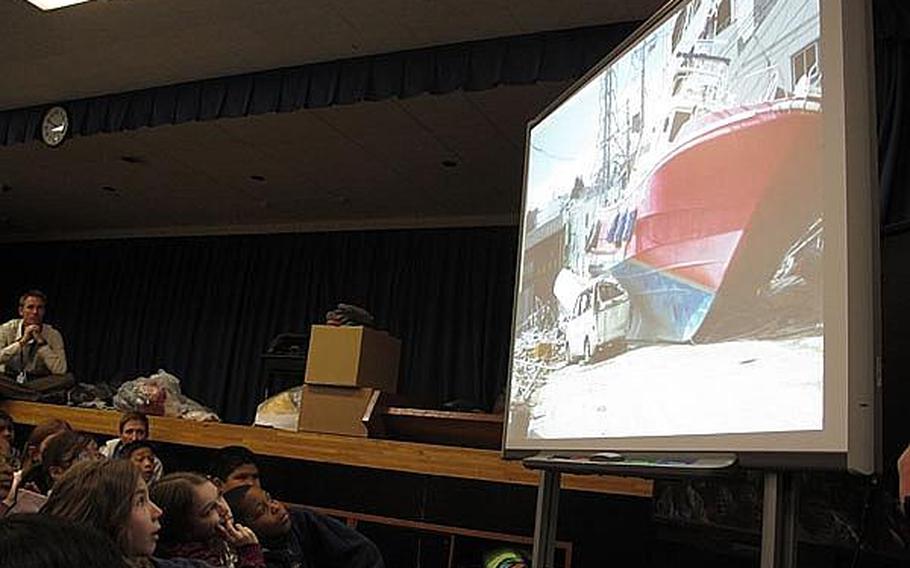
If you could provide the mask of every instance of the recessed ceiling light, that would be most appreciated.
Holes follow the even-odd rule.
[[[47,11],[65,7],[82,3],[89,1],[90,0],[26,0],[42,10]]]

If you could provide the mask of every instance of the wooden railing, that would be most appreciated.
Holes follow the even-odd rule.
[[[207,422],[196,422],[173,418],[151,416],[150,421],[151,438],[157,441],[195,447],[218,448],[230,445],[242,445],[261,455],[384,470],[513,484],[538,485],[539,474],[526,469],[518,462],[503,460],[498,451],[303,432],[291,432],[267,428]],[[35,425],[51,418],[66,419],[79,431],[116,436],[119,413],[115,412],[18,401],[0,401],[0,408],[11,414],[17,423]],[[637,478],[604,476],[567,475],[561,476],[563,489],[647,497],[652,495],[652,481]]]

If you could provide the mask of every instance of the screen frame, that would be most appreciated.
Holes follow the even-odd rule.
[[[516,460],[539,452],[631,451],[636,452],[735,452],[748,467],[848,470],[867,474],[881,470],[880,431],[880,332],[878,215],[879,211],[875,127],[871,3],[866,0],[819,0],[822,21],[820,40],[823,77],[825,188],[834,183],[838,189],[826,189],[823,194],[825,222],[824,292],[825,350],[824,360],[825,424],[822,431],[619,438],[535,439],[516,444],[510,437],[513,363],[526,234],[530,144],[532,130],[610,65],[622,57],[690,0],[672,0],[659,9],[621,44],[563,92],[527,125],[515,286],[510,343],[508,384],[502,443],[503,457]],[[832,414],[842,419],[829,423]]]

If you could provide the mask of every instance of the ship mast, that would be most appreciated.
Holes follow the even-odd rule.
[[[612,197],[612,164],[611,140],[612,136],[612,110],[614,102],[613,81],[613,70],[608,69],[601,84],[601,93],[600,102],[602,135],[601,140],[602,161],[601,163],[599,184],[603,193],[604,202],[610,201]]]

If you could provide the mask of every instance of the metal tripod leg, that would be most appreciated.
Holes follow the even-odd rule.
[[[554,564],[554,556],[560,484],[560,473],[555,471],[543,470],[539,484],[536,508],[535,526],[532,559],[531,565],[535,568],[552,568]]]
[[[796,522],[798,502],[798,493],[793,473],[786,472],[769,472],[764,474],[764,488],[762,522],[761,568],[796,568],[797,552],[797,537]]]

